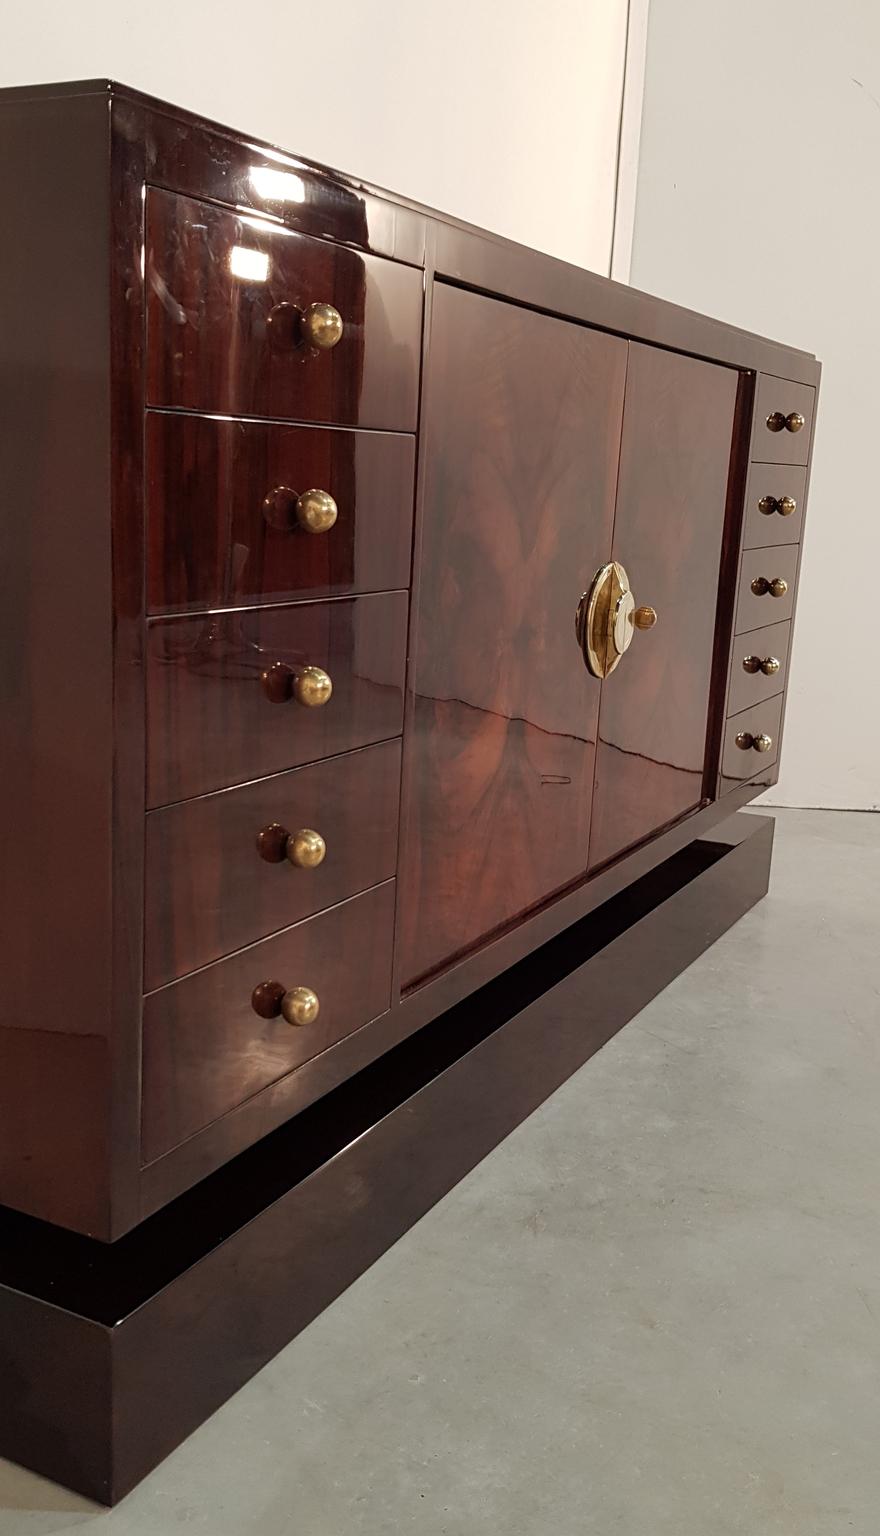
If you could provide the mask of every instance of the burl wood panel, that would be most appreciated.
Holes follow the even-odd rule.
[[[409,585],[415,439],[387,433],[227,420],[149,411],[146,423],[147,546],[147,610],[156,614],[403,588]],[[313,488],[329,492],[339,508],[335,524],[325,532],[307,532],[295,518],[295,497]]]
[[[148,813],[146,821],[145,990],[152,989],[394,876],[396,868],[401,743],[393,741]],[[275,825],[291,833],[303,827],[319,831],[328,850],[321,865],[303,870],[284,857],[269,863],[257,849],[258,833]]]
[[[379,1014],[389,1007],[395,894],[395,881],[390,881],[154,993],[145,1000],[143,1030],[143,1157],[149,1161]],[[283,1018],[261,1019],[251,1005],[253,990],[262,983],[275,981],[287,988],[306,985],[318,994],[321,1010],[313,1025],[291,1027]]]
[[[699,805],[702,797],[720,564],[738,378],[736,371],[636,344],[630,345],[613,554],[625,567],[638,605],[651,605],[660,616],[654,629],[636,632],[631,647],[603,686],[589,865],[594,868]]]
[[[147,199],[147,400],[150,405],[412,431],[416,421],[423,278],[418,270],[296,233],[252,216],[244,216],[162,190],[150,189]],[[331,303],[341,313],[345,329],[334,349],[322,352],[298,343],[294,315],[314,302]]]
[[[147,758],[148,803],[151,808],[243,782],[396,736],[402,729],[408,595],[404,592],[150,622],[147,645],[148,745]],[[275,703],[268,697],[262,675],[278,663],[294,673],[308,665],[324,669],[332,679],[333,693],[326,705],[308,708],[291,698]]]
[[[627,349],[618,339],[461,290],[440,286],[435,290],[427,386],[426,459],[408,782],[409,805],[401,909],[402,980],[411,983],[582,876],[586,868],[599,685],[586,671],[573,628],[576,604],[609,551]]]

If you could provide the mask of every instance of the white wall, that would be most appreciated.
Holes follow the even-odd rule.
[[[874,660],[878,648],[875,585],[880,564],[880,2],[873,0],[651,0],[631,280],[637,286],[817,353],[824,364],[782,774],[770,798],[779,804],[880,809],[880,696]]]
[[[298,0],[159,0],[134,6],[116,1],[0,0],[0,85],[109,76],[220,120],[308,158],[314,158],[595,270],[609,271],[616,153],[627,0],[375,0],[336,0],[323,6]]]

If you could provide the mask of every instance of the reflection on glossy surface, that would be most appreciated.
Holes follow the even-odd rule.
[[[152,188],[147,195],[147,399],[151,405],[412,431],[415,427],[423,281],[419,271],[294,233],[283,227]]]
[[[249,173],[250,185],[258,198],[270,203],[301,204],[306,200],[306,188],[303,177],[293,172],[266,166],[253,166]]]
[[[453,288],[435,291],[429,375],[424,522],[414,666],[415,707],[408,779],[409,823],[402,869],[402,978],[411,982],[585,874],[600,685],[585,669],[570,621],[578,596],[609,551],[626,355],[625,342]]]
[[[408,595],[402,592],[343,600],[151,622],[147,645],[148,745],[148,805],[158,806],[398,735],[401,731]],[[332,698],[319,708],[268,700],[261,680],[272,668],[297,678],[309,667],[321,669],[333,679]]]

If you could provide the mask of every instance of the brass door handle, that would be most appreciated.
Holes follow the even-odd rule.
[[[275,662],[261,673],[261,683],[266,696],[272,703],[284,703],[295,697],[297,702],[307,707],[320,707],[326,704],[332,696],[333,687],[331,677],[322,669],[311,664],[296,670],[281,662]]]
[[[795,499],[787,495],[777,498],[770,495],[765,495],[758,500],[758,508],[761,513],[768,516],[777,513],[785,518],[792,515],[797,511],[797,503]]]
[[[763,658],[753,655],[747,655],[742,662],[743,670],[752,675],[760,672],[767,676],[774,676],[780,671],[781,663],[776,657],[770,656]]]
[[[765,753],[770,750],[773,744],[772,738],[765,733],[754,734],[747,732],[740,732],[735,739],[736,746],[742,750],[754,750],[760,753]]]
[[[278,823],[273,823],[261,829],[257,836],[256,842],[259,855],[267,862],[280,863],[286,860],[300,869],[312,869],[318,867],[326,856],[326,844],[322,835],[313,829],[301,828],[292,833]]]
[[[751,583],[751,590],[755,596],[759,596],[768,594],[775,598],[780,598],[788,592],[788,582],[783,578],[779,577],[771,579],[760,576],[753,579]]]
[[[795,411],[785,414],[779,411],[773,411],[766,419],[766,426],[772,432],[777,433],[784,430],[794,433],[801,431],[805,424],[805,417],[800,413]]]
[[[251,1000],[252,1009],[261,1017],[267,1019],[283,1017],[290,1026],[303,1027],[312,1023],[317,1019],[320,1009],[320,1001],[316,991],[306,986],[298,985],[286,990],[280,982],[267,981],[259,984],[254,990]]]
[[[576,637],[586,666],[591,675],[601,679],[611,675],[632,642],[635,629],[646,630],[653,628],[659,618],[654,608],[648,606],[636,607],[626,571],[620,562],[614,561],[599,568],[588,591],[582,594],[575,615]]]

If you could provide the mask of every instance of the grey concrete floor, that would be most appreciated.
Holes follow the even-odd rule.
[[[880,815],[779,811],[772,893],[600,1053],[266,1369],[111,1514],[0,1461],[1,1536],[100,1529],[109,1536],[155,1536],[182,1527],[265,1536],[377,1536],[410,1531],[432,1536],[822,1536],[877,1536],[880,1523]]]

